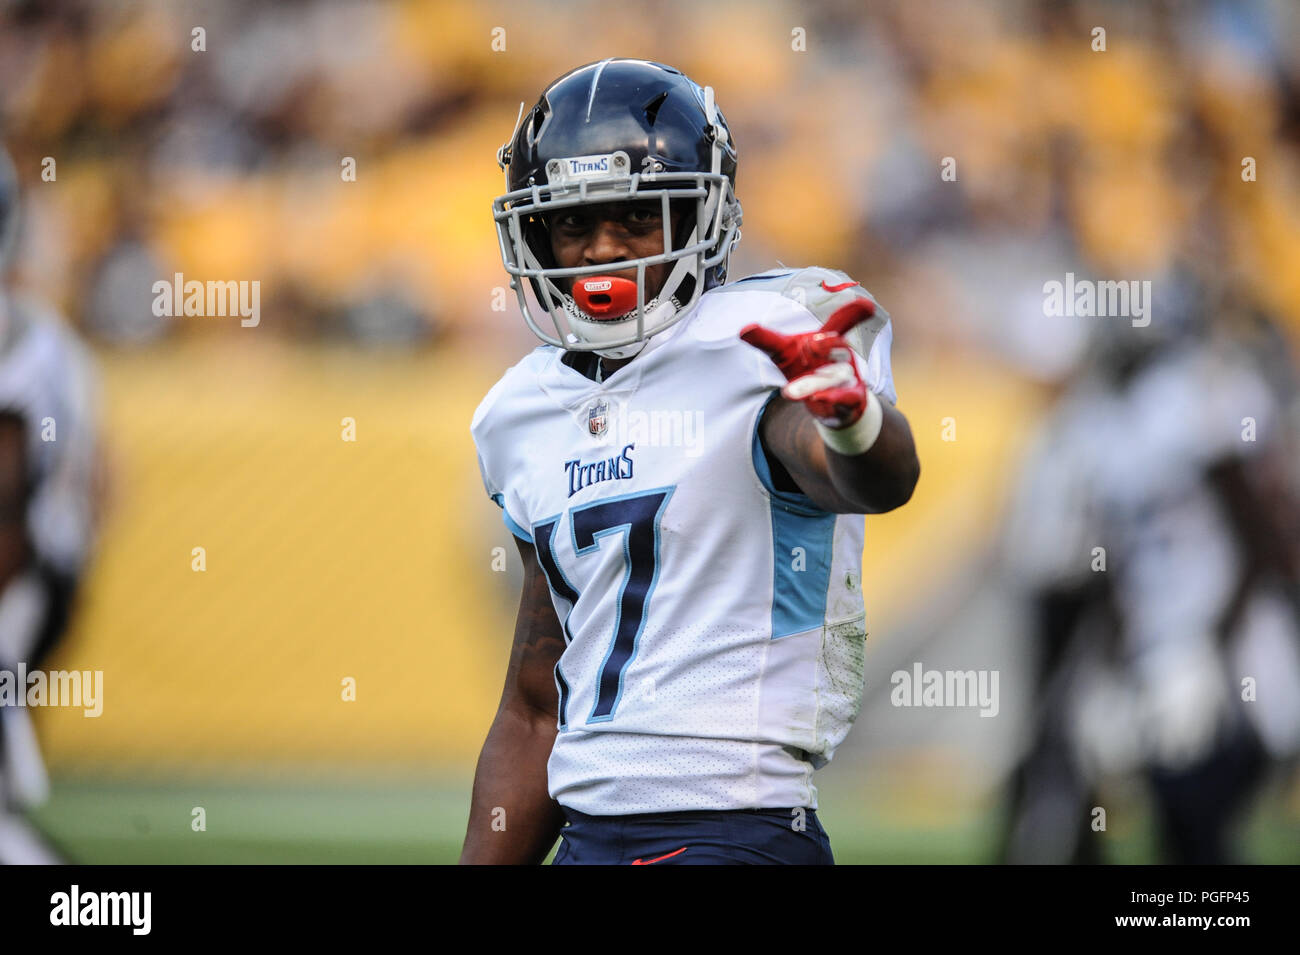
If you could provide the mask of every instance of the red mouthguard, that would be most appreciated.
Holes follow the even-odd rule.
[[[574,280],[572,293],[576,303],[582,311],[598,319],[604,319],[620,317],[636,309],[638,301],[638,288],[636,282],[628,279],[610,276],[590,276]]]

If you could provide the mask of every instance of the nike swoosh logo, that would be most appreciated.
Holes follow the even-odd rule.
[[[683,847],[668,854],[648,860],[638,859],[633,861],[631,865],[646,865],[653,864],[680,854],[686,851],[687,847]]]
[[[855,281],[851,281],[832,286],[827,285],[824,279],[820,284],[824,290],[830,293],[835,293],[860,284]]]

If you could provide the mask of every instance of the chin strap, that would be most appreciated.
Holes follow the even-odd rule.
[[[643,350],[649,338],[640,342],[614,349],[602,350],[598,350],[594,353],[603,358],[615,360],[635,357]],[[603,379],[598,377],[598,381]]]

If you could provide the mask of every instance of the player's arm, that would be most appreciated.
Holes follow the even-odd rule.
[[[0,412],[0,593],[28,562],[30,552],[26,521],[28,494],[26,471],[25,432],[23,420],[14,414]]]
[[[759,426],[760,438],[772,468],[776,488],[802,492],[823,510],[839,513],[882,513],[908,502],[919,478],[920,466],[910,428],[904,416],[887,399],[867,389],[851,349],[842,336],[875,312],[871,299],[858,298],[836,311],[819,331],[788,336],[756,325],[747,326],[740,337],[768,354],[786,376],[788,384],[768,407]]]
[[[558,698],[553,672],[566,644],[534,546],[516,537],[524,568],[524,580],[511,655],[500,705],[477,763],[468,827],[461,858],[461,864],[541,864],[552,847],[564,822],[561,810],[548,794],[547,764],[557,732]]]
[[[1234,630],[1255,586],[1261,579],[1273,578],[1281,584],[1296,613],[1300,615],[1300,548],[1296,543],[1300,538],[1300,506],[1288,484],[1285,465],[1271,449],[1253,459],[1235,456],[1216,461],[1207,471],[1207,478],[1233,528],[1242,557],[1240,574],[1227,608],[1219,623],[1219,639],[1226,640]]]
[[[904,415],[884,398],[873,393],[869,400],[880,402],[882,417],[880,432],[868,450],[857,454],[840,453],[827,447],[812,415],[802,403],[778,395],[769,406],[760,425],[760,438],[767,453],[780,467],[772,469],[775,486],[780,490],[801,491],[822,509],[837,513],[884,513],[908,502],[919,477],[920,466],[910,428]]]

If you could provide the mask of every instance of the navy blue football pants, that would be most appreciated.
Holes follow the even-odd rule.
[[[562,806],[567,822],[561,832],[561,844],[552,863],[556,865],[614,865],[637,864],[678,865],[762,864],[833,865],[834,861],[828,837],[812,809],[775,809],[673,812],[618,816],[591,816]]]

